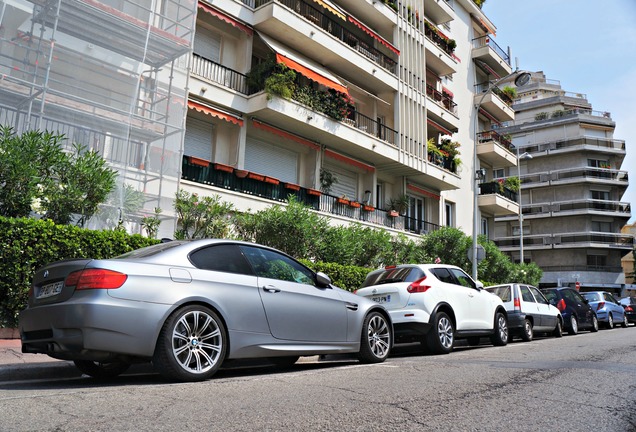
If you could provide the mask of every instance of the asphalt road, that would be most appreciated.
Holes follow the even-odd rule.
[[[58,361],[42,363],[34,360],[0,364],[0,431],[353,431],[636,431],[636,327],[630,327],[556,338],[541,338],[529,343],[515,342],[505,347],[459,347],[451,355],[435,356],[422,354],[413,346],[399,347],[387,362],[377,365],[362,365],[353,360],[319,362],[316,358],[305,359],[286,371],[265,366],[241,365],[223,370],[212,380],[200,383],[168,383],[146,366],[135,366],[125,375],[108,383],[100,383],[78,373],[70,363]]]

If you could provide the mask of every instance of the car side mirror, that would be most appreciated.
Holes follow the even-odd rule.
[[[584,304],[589,304],[589,300],[584,298],[583,300]]]
[[[476,288],[481,289],[485,288],[484,287],[483,283],[479,281],[475,281]]]
[[[317,272],[316,275],[316,279],[318,286],[322,287],[326,287],[331,286],[332,282],[329,276],[322,272]]]

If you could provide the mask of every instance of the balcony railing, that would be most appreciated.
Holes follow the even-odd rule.
[[[500,47],[496,43],[491,37],[487,35],[488,36],[484,36],[477,38],[473,39],[473,47],[476,48],[487,46],[497,53],[508,65],[511,65],[510,60],[510,56]]]
[[[618,181],[624,183],[628,183],[628,172],[626,171],[614,170],[606,168],[584,167],[586,168],[578,168],[555,171],[552,171],[552,181],[556,181],[574,179],[595,179],[613,181]]]
[[[246,75],[224,66],[220,64],[193,53],[191,57],[191,73],[196,76],[217,83],[246,95],[249,94]]]
[[[395,75],[397,62],[373,47],[373,43],[371,39],[364,40],[345,28],[338,22],[332,19],[309,4],[298,0],[256,0],[255,4],[255,8],[274,2],[278,3],[288,8],[314,24],[321,28],[326,32],[343,42],[377,64]]]
[[[561,150],[583,146],[594,147],[600,151],[606,150],[620,150],[625,151],[625,141],[621,140],[602,138],[581,136],[562,140],[547,142],[542,142],[525,146],[519,149],[522,151],[526,151],[530,153],[544,152],[548,152],[552,150]]]
[[[490,131],[485,131],[478,133],[478,142],[483,143],[493,141],[510,151],[513,152],[513,147],[511,141],[505,138],[500,134],[493,130],[488,130]]]
[[[568,247],[579,247],[589,245],[598,245],[604,247],[610,247],[628,250],[632,250],[634,245],[634,236],[614,233],[594,232],[575,232],[573,233],[549,233],[528,235],[524,235],[524,248],[531,248],[534,246],[539,248]],[[512,236],[510,237],[501,237],[494,240],[495,244],[502,249],[510,249],[519,247],[519,236]]]
[[[205,164],[197,164],[192,162],[189,156],[184,156],[182,163],[182,179],[222,188],[279,202],[285,202],[291,194],[300,202],[317,211],[336,215],[357,221],[362,221],[403,231],[421,234],[437,230],[441,226],[422,220],[402,215],[392,216],[389,212],[357,202],[345,201],[335,196],[322,193],[296,185],[292,185],[273,179],[269,181],[251,178],[249,175],[240,177],[234,173],[223,169],[217,169],[213,163]]]
[[[445,38],[439,34],[441,33],[434,25],[427,21],[425,21],[425,25],[424,32],[425,36],[436,44],[439,48],[450,56],[454,58],[454,53],[455,47],[449,42],[453,39]]]
[[[457,114],[457,105],[450,96],[444,93],[437,90],[431,85],[427,84],[426,87],[426,92],[427,96],[437,103],[437,104],[453,114]]]
[[[399,137],[397,131],[362,114],[357,111],[352,111],[348,117],[342,120],[345,123],[355,127],[363,132],[368,133],[392,145],[397,145]]]
[[[501,185],[501,183],[497,181],[482,183],[479,184],[480,195],[484,195],[497,194],[502,196],[514,202],[518,202],[518,194],[506,187]]]
[[[610,212],[628,214],[631,212],[631,207],[630,203],[612,201],[588,199],[589,200],[574,201],[556,202],[552,204],[552,210],[554,213],[561,212],[569,212],[581,210],[593,210],[605,212]]]

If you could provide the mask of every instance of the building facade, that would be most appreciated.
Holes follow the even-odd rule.
[[[141,232],[140,219],[158,207],[162,209],[160,236],[172,236],[176,222],[172,205],[178,188],[203,195],[218,195],[242,211],[254,211],[283,202],[292,195],[338,224],[358,223],[416,236],[444,226],[457,226],[470,235],[477,219],[479,232],[492,237],[496,217],[518,213],[517,195],[495,183],[494,169],[516,167],[516,159],[509,142],[494,129],[500,123],[514,119],[510,96],[491,83],[511,74],[510,53],[494,43],[495,27],[472,0],[375,1],[371,0],[225,0],[189,2],[177,0],[152,1],[106,0],[3,0],[0,57],[0,122],[18,130],[43,129],[65,133],[69,140],[99,151],[119,173],[118,193],[91,222],[93,227],[105,229],[121,218],[130,232]],[[128,207],[125,196],[131,190],[144,196],[142,208]],[[487,175],[476,178],[482,167]]]
[[[544,271],[541,286],[579,286],[581,290],[607,290],[623,295],[625,288],[625,279],[620,260],[634,249],[634,236],[620,231],[631,216],[630,204],[620,201],[628,186],[628,171],[620,169],[626,155],[625,141],[613,138],[615,124],[608,112],[595,111],[584,94],[564,91],[558,81],[547,79],[543,73],[536,72],[527,86],[519,88],[515,102],[516,120],[501,126],[499,133],[510,137],[519,152],[527,156],[520,164],[522,218],[513,215],[496,218],[495,239],[501,250],[509,252],[514,260],[519,261],[522,245],[524,252],[524,261],[536,263]],[[517,171],[508,169],[506,175],[517,175]]]

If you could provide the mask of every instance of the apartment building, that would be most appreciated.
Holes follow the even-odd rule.
[[[417,236],[445,225],[456,226],[471,234],[474,221],[478,219],[480,232],[492,236],[496,216],[518,214],[517,195],[495,181],[495,170],[517,166],[511,144],[494,128],[515,118],[510,99],[494,82],[512,74],[510,54],[494,42],[495,27],[472,0],[377,1],[373,0],[223,0],[188,2],[177,0],[5,0],[1,3],[0,90],[0,122],[21,131],[36,128],[63,132],[71,140],[97,150],[120,172],[118,194],[91,223],[95,228],[107,227],[121,217],[131,232],[140,232],[139,219],[157,207],[163,209],[160,236],[171,236],[176,222],[172,205],[177,188],[204,195],[217,195],[244,211],[255,211],[284,201],[292,195],[338,224],[359,223]],[[126,192],[132,190],[144,195],[142,209],[126,206]]]
[[[564,91],[558,81],[547,79],[542,72],[535,72],[527,85],[520,87],[514,105],[516,119],[499,128],[499,133],[510,137],[519,152],[528,158],[521,158],[520,169],[522,219],[515,216],[496,217],[495,237],[497,245],[519,262],[522,244],[525,262],[535,262],[544,271],[541,286],[579,286],[581,290],[607,290],[623,295],[626,287],[620,259],[633,251],[634,236],[621,230],[631,216],[630,203],[620,201],[628,186],[628,172],[620,169],[626,154],[625,141],[613,138],[615,124],[610,113],[594,110],[584,94]],[[501,175],[517,176],[517,169],[509,169]]]

